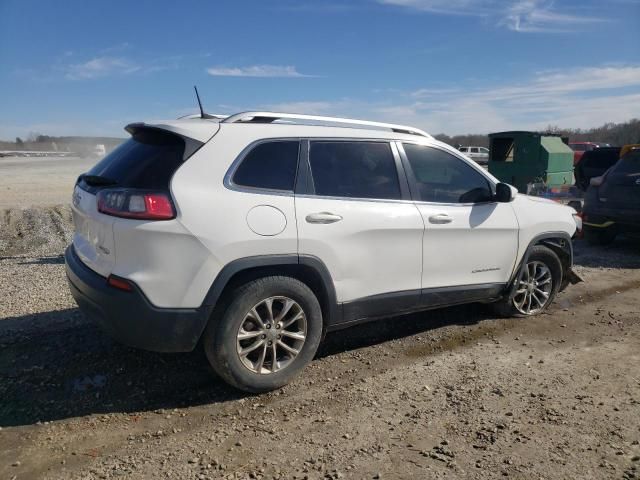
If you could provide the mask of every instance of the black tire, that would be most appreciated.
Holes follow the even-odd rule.
[[[519,282],[523,273],[524,268],[529,264],[533,262],[539,262],[545,265],[550,272],[551,280],[551,287],[545,304],[541,309],[530,313],[524,313],[518,309],[514,303],[514,294],[511,293],[495,303],[491,304],[494,312],[503,317],[523,317],[534,316],[544,312],[553,301],[561,285],[563,276],[562,263],[554,251],[542,245],[535,245],[531,250],[526,262],[516,278],[515,282]]]
[[[244,391],[256,393],[278,389],[290,382],[313,358],[321,341],[323,330],[323,324],[321,308],[316,297],[309,287],[297,279],[281,276],[271,276],[252,281],[233,291],[225,304],[224,312],[212,316],[203,335],[203,345],[209,362],[216,373],[229,384]],[[286,297],[297,303],[304,313],[306,321],[306,337],[297,355],[283,369],[270,373],[258,373],[249,369],[243,362],[237,349],[239,328],[243,325],[250,310],[261,302],[272,297]],[[266,350],[269,357],[272,352],[262,345]],[[273,340],[275,344],[280,340]]]
[[[584,237],[590,245],[597,245],[602,246],[611,244],[615,239],[617,235],[617,232],[615,228],[610,226],[605,228],[599,227],[584,226]]]

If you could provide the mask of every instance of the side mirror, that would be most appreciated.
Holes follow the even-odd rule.
[[[508,184],[504,183],[498,183],[496,186],[495,201],[502,203],[507,203],[513,201],[517,192],[515,188]]]

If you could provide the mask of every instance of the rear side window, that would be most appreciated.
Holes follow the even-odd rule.
[[[472,203],[487,202],[492,200],[492,189],[488,180],[480,173],[465,162],[451,154],[439,149],[412,144],[403,144],[404,149],[416,181],[420,201],[443,203]]]
[[[269,141],[257,145],[246,155],[234,173],[232,181],[237,185],[255,188],[274,190],[293,191],[297,169],[299,146],[299,141]]]
[[[313,141],[310,146],[309,159],[316,195],[329,196],[359,198],[392,199],[401,199],[401,194],[396,166],[389,142],[353,142],[343,141],[339,142],[319,141]]]
[[[148,189],[168,189],[171,178],[174,173],[183,162],[185,143],[181,137],[167,132],[149,129],[138,130],[129,140],[123,143],[93,167],[87,174],[104,177],[115,182],[118,187],[124,187]]]

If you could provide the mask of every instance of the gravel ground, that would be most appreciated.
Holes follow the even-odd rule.
[[[92,479],[97,478],[310,478],[543,478],[640,478],[640,249],[637,240],[621,239],[608,248],[595,248],[576,242],[576,268],[587,281],[562,292],[548,313],[525,321],[494,319],[485,306],[471,305],[378,321],[329,335],[317,357],[298,379],[281,391],[251,396],[233,390],[212,375],[201,349],[189,354],[160,354],[138,351],[117,344],[80,316],[66,287],[61,247],[69,240],[68,208],[11,212],[29,241],[1,235],[0,273],[0,478]]]

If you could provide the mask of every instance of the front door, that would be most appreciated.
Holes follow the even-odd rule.
[[[367,317],[374,313],[380,315],[414,308],[419,299],[422,269],[422,240],[424,225],[420,213],[408,196],[408,189],[402,188],[398,170],[400,160],[389,141],[359,141],[310,140],[307,166],[310,170],[311,187],[307,194],[297,194],[295,199],[300,255],[312,255],[324,262],[332,277],[338,301],[343,304],[343,310],[346,321]]]
[[[398,146],[405,160],[414,198],[425,223],[425,231],[423,245],[423,266],[422,287],[427,295],[431,289],[438,289],[436,298],[448,298],[440,295],[450,289],[452,294],[449,298],[453,303],[467,299],[467,290],[481,299],[489,292],[500,290],[509,279],[513,271],[518,247],[518,225],[514,210],[509,203],[500,203],[493,201],[493,190],[491,181],[475,166],[444,149],[405,143]]]

